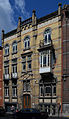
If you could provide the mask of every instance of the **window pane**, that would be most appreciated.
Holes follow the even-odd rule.
[[[46,66],[46,55],[44,55],[43,58],[43,66]]]
[[[52,35],[48,34],[48,42],[51,42],[51,36]]]
[[[46,87],[46,93],[51,93],[51,87]]]
[[[47,35],[45,35],[45,43],[47,43]]]

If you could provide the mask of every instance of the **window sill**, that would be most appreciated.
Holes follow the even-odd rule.
[[[20,73],[26,73],[26,70],[25,70]]]
[[[8,57],[10,55],[8,54],[6,55],[4,55],[4,57]]]
[[[12,99],[17,99],[17,96],[12,96]]]
[[[17,50],[16,52],[12,52],[12,55],[17,54]]]
[[[30,50],[30,47],[28,48],[23,49],[23,51]]]
[[[32,69],[28,69],[27,72],[32,72]]]

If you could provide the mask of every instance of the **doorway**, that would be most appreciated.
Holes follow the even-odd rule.
[[[24,96],[23,94],[23,108],[31,108],[31,98],[29,94],[25,94]]]

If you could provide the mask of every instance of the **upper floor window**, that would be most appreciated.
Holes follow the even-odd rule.
[[[46,29],[44,32],[44,43],[45,45],[50,43],[51,41],[51,29]]]
[[[7,43],[5,46],[5,55],[9,55],[9,45]]]
[[[27,36],[24,40],[24,49],[26,49],[30,48],[30,38]]]
[[[47,51],[41,52],[40,55],[40,67],[48,67],[50,64],[50,60],[49,62],[50,58],[49,60],[50,55],[50,51],[48,49]]]
[[[12,47],[12,51],[13,53],[17,53],[17,42],[15,42],[17,41],[13,42]]]

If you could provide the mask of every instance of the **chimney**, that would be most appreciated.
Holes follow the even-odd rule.
[[[62,14],[61,13],[61,12],[62,6],[61,8],[62,4],[60,3],[58,3],[58,15]]]
[[[32,12],[32,26],[36,25],[37,21],[36,17],[36,13],[35,8]]]
[[[1,37],[2,42],[2,46],[3,48],[4,40],[4,30],[2,30],[2,39]]]
[[[18,24],[17,31],[18,33],[21,29],[21,17],[19,17]]]

